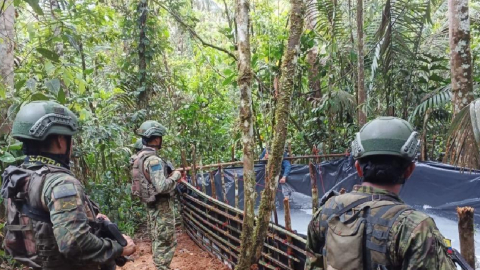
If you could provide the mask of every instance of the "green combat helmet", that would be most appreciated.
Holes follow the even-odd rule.
[[[19,110],[13,123],[12,132],[12,136],[20,141],[25,140],[32,140],[41,141],[45,140],[51,134],[71,136],[77,133],[78,129],[78,120],[74,113],[67,108],[53,101],[35,101],[25,105]]]
[[[397,156],[412,161],[414,160],[420,147],[419,134],[413,130],[412,126],[406,121],[402,119],[394,117],[380,117],[366,124],[356,135],[355,139],[352,143],[352,154],[354,159],[358,159],[370,156],[379,155],[388,155]]]
[[[143,149],[143,146],[142,139],[137,139],[137,140],[133,146],[133,148],[137,151],[139,151]]]
[[[161,137],[166,135],[167,131],[167,129],[162,125],[156,121],[150,120],[148,120],[143,123],[137,131],[137,134],[143,137],[149,138],[153,136],[156,136]]]

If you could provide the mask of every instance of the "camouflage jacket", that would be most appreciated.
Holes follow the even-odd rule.
[[[46,244],[43,239],[54,239],[56,251],[52,252],[52,256],[58,253],[62,255],[57,260],[70,263],[68,268],[74,270],[99,269],[100,265],[111,262],[123,252],[123,248],[115,241],[108,239],[97,237],[94,233],[92,226],[96,221],[97,208],[89,199],[84,191],[84,186],[67,169],[60,169],[60,164],[51,159],[41,156],[29,157],[29,161],[24,163],[21,167],[29,170],[36,171],[43,168],[53,168],[46,171],[57,171],[53,173],[47,172],[44,179],[43,186],[37,192],[41,192],[40,197],[40,207],[44,209],[37,209],[49,214],[51,223],[52,224],[42,223],[50,227],[42,233],[51,235],[45,235],[35,240],[37,249]],[[41,225],[35,225],[33,234],[38,234],[34,231]],[[52,260],[53,258],[46,258],[46,260]]]
[[[158,194],[171,194],[175,191],[176,183],[179,178],[174,175],[167,177],[167,172],[166,164],[161,158],[156,155],[154,155],[147,158],[144,163],[145,172],[148,176]]]
[[[418,270],[420,269],[453,270],[457,269],[447,252],[447,247],[443,240],[444,238],[437,228],[432,218],[425,214],[416,210],[410,209],[401,213],[399,217],[395,220],[388,236],[387,249],[387,258],[394,267],[395,270]],[[326,219],[325,215],[322,215],[322,209],[318,209],[309,225],[308,230],[306,249],[307,255],[305,270],[326,270],[324,264],[323,251],[325,243],[325,230],[320,224],[322,218]],[[349,194],[345,194],[340,196],[369,195],[388,195],[398,202],[403,203],[397,195],[384,190],[365,186],[355,186],[353,192]],[[333,198],[326,202],[327,205]]]

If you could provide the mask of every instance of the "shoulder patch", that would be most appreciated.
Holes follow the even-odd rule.
[[[151,166],[151,170],[152,172],[156,171],[160,171],[162,169],[162,165],[161,164],[157,162],[158,163],[154,165],[154,164],[149,165]]]
[[[54,187],[53,191],[53,195],[55,199],[57,199],[75,196],[77,195],[77,190],[74,184],[70,183],[66,183],[68,184],[65,184]]]

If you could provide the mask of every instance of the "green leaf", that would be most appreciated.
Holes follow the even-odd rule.
[[[23,79],[25,80],[21,80],[16,83],[15,84],[15,90],[19,90],[26,84],[27,80]]]
[[[50,92],[51,93],[56,96],[57,96],[60,89],[60,82],[57,78],[50,80],[45,83],[45,85]]]
[[[59,62],[59,55],[52,51],[45,48],[37,48],[36,50],[43,56],[50,60],[54,62]]]
[[[34,93],[30,98],[31,101],[48,100],[50,99],[45,95],[43,93],[37,92],[38,93]]]
[[[61,104],[65,104],[65,91],[64,93],[63,89],[60,89],[57,96],[57,101]]]
[[[36,13],[39,15],[44,15],[43,11],[39,4],[39,0],[25,0],[32,8],[35,12]]]
[[[15,157],[10,153],[8,152],[6,152],[2,155],[0,155],[0,161],[4,162],[5,163],[11,163],[15,161]]]
[[[227,85],[231,84],[231,83],[235,77],[235,74],[233,74],[231,75],[224,80],[222,84],[223,86],[227,86]]]
[[[1,82],[0,85],[0,98],[5,99],[6,97],[6,90],[3,84]]]
[[[26,83],[27,88],[32,92],[34,92],[36,88],[36,80],[33,78],[31,78],[27,80]]]

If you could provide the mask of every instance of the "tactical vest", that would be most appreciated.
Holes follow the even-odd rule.
[[[141,150],[133,161],[132,172],[132,185],[131,189],[134,196],[139,197],[142,202],[149,204],[155,202],[157,193],[156,190],[151,181],[150,178],[145,175],[145,171],[144,164],[146,159],[156,154],[154,150],[146,148]]]
[[[389,258],[388,249],[389,234],[395,221],[404,211],[411,210],[411,208],[392,197],[387,195],[377,195],[358,193],[353,193],[353,196],[360,195],[351,201],[352,193],[336,196],[326,202],[321,211],[321,220],[319,226],[325,240],[323,244],[323,253],[324,265],[326,270],[356,270],[360,269],[369,270],[388,270],[395,269]]]
[[[53,231],[53,226],[51,222],[48,209],[42,201],[42,191],[46,178],[53,177],[64,174],[73,175],[70,171],[61,167],[45,165],[35,171],[19,167],[11,166],[7,168],[3,176],[10,177],[8,186],[4,185],[2,191],[4,196],[8,194],[6,202],[7,214],[7,223],[5,227],[6,232],[4,242],[6,251],[19,262],[35,269],[54,270],[64,269],[67,267],[72,270],[77,269],[99,269],[99,265],[92,265],[73,263],[60,253]]]

